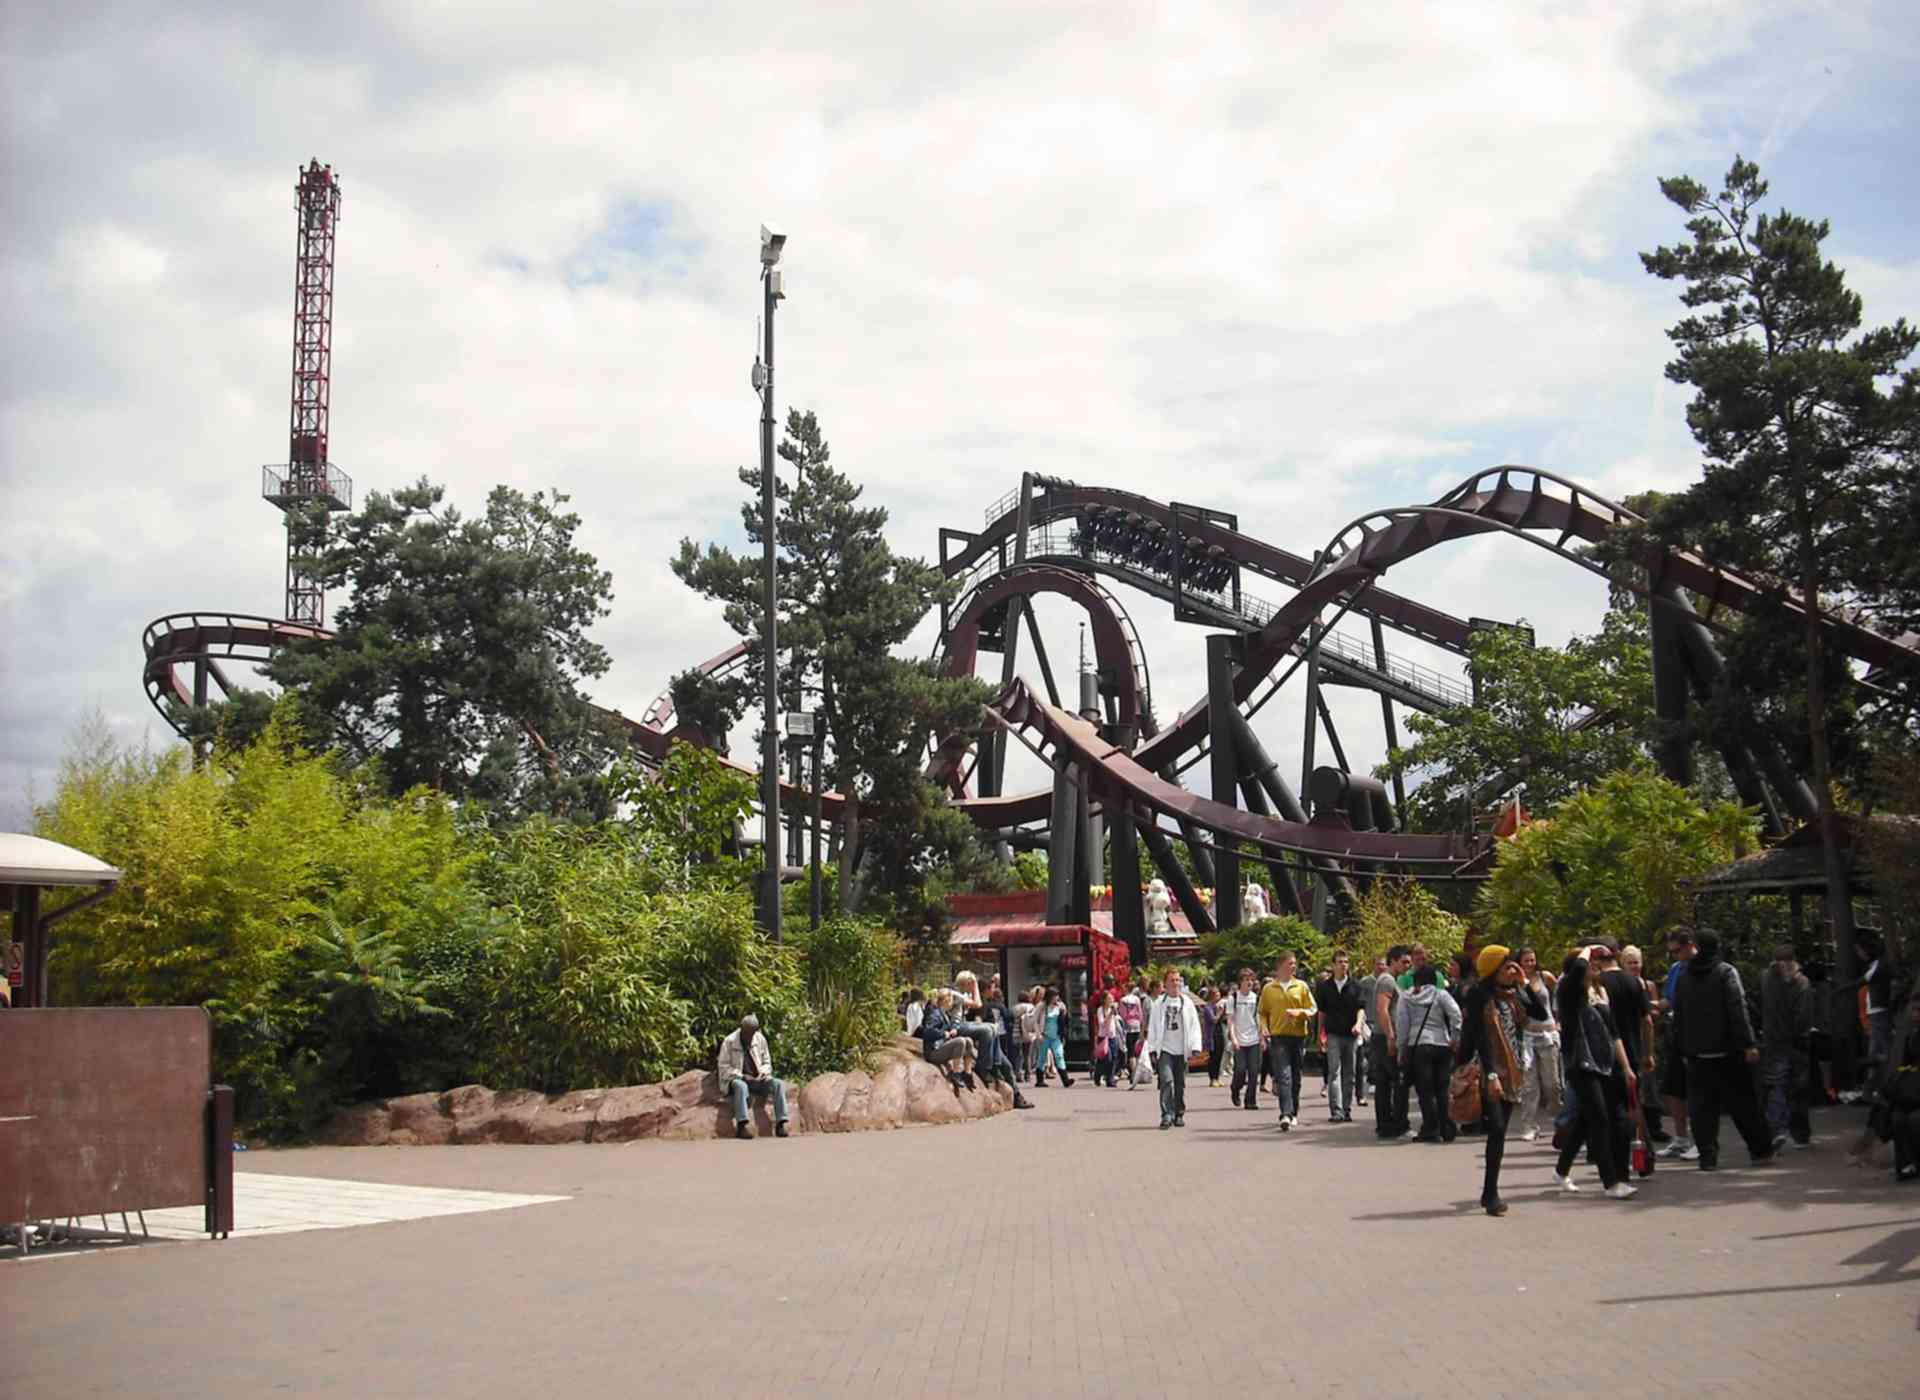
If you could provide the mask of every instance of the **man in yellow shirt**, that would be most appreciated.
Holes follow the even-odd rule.
[[[1268,1040],[1274,1089],[1279,1102],[1279,1122],[1282,1132],[1290,1131],[1298,1119],[1298,1097],[1303,1072],[1305,1047],[1316,1005],[1311,986],[1296,977],[1297,959],[1291,951],[1283,953],[1276,965],[1274,978],[1261,993],[1258,1017],[1263,1036]]]

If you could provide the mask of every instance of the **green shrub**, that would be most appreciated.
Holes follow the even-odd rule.
[[[1291,914],[1268,917],[1240,927],[1201,936],[1197,956],[1206,981],[1230,987],[1240,967],[1251,967],[1262,980],[1271,973],[1282,951],[1295,951],[1303,968],[1311,967],[1316,973],[1324,970],[1330,958],[1331,942],[1305,919]]]

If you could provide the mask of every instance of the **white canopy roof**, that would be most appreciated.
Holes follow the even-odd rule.
[[[79,850],[35,836],[21,833],[0,833],[0,885],[59,886],[112,885],[124,878],[121,871]]]

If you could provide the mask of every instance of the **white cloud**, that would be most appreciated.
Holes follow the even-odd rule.
[[[429,474],[471,510],[495,481],[569,491],[620,596],[600,635],[617,660],[599,695],[636,713],[673,673],[726,643],[717,611],[689,598],[663,566],[680,535],[734,537],[740,491],[731,471],[756,453],[751,358],[755,224],[775,217],[791,231],[779,361],[782,402],[818,409],[840,461],[891,511],[900,543],[931,556],[939,524],[969,525],[1028,468],[1236,509],[1250,527],[1305,553],[1362,510],[1424,498],[1481,465],[1519,457],[1621,492],[1683,478],[1692,459],[1674,391],[1658,380],[1672,304],[1639,273],[1628,224],[1725,94],[1698,78],[1751,43],[1750,5],[1376,6],[1302,10],[1229,5],[679,8],[346,6],[325,22],[216,7],[11,17],[1,66],[10,191],[0,262],[0,464],[8,516],[33,522],[0,559],[8,676],[0,706],[0,791],[50,773],[71,713],[96,701],[124,728],[150,723],[137,678],[139,629],[153,615],[190,607],[279,608],[281,539],[256,471],[285,452],[293,170],[316,154],[339,169],[346,196],[339,251],[333,445],[362,493]],[[1594,600],[1525,566],[1481,564],[1478,544],[1409,579],[1455,613],[1514,614],[1518,578],[1543,630],[1592,624]],[[1199,639],[1137,602],[1165,713],[1199,692]],[[1738,110],[1763,130],[1776,108],[1751,93]]]

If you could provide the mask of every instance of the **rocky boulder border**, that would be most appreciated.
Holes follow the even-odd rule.
[[[494,1090],[476,1084],[355,1105],[336,1113],[316,1137],[319,1144],[341,1146],[400,1146],[489,1143],[538,1145],[719,1138],[733,1134],[731,1112],[711,1071],[691,1071],[663,1083],[577,1091],[551,1096],[528,1090]],[[923,1061],[917,1041],[901,1035],[877,1052],[869,1069],[823,1074],[799,1086],[789,1083],[790,1130],[796,1133],[856,1132],[981,1119],[1011,1109],[1012,1096],[1003,1086],[956,1092],[938,1068]],[[772,1133],[771,1105],[763,1099],[752,1102],[755,1130],[763,1135]]]

